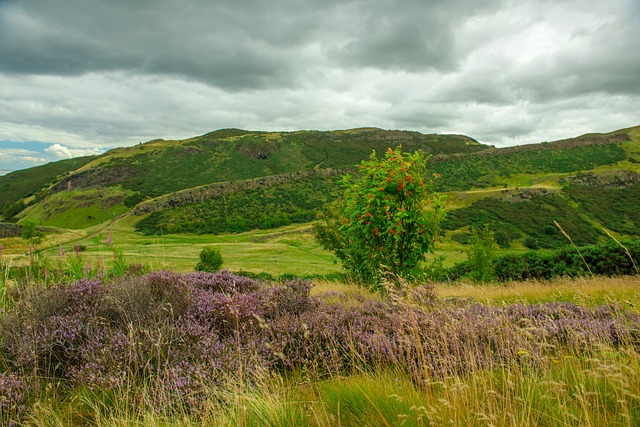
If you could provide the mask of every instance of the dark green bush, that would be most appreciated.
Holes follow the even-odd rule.
[[[200,260],[195,267],[196,271],[211,272],[215,272],[220,270],[223,264],[223,260],[220,249],[212,246],[205,246],[200,254]]]
[[[572,277],[589,275],[616,276],[637,274],[636,268],[640,261],[640,240],[622,242],[633,259],[632,261],[625,249],[615,242],[609,242],[605,244],[579,247],[580,255],[574,247],[568,246],[551,252],[531,251],[521,254],[508,254],[497,257],[494,264],[495,276],[498,281],[513,281],[533,279],[541,279],[545,280],[565,276]],[[469,276],[472,267],[468,260],[455,265],[448,270],[448,279],[453,280]]]

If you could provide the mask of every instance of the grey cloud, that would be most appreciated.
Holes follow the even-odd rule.
[[[259,1],[210,2],[202,0],[178,3],[166,0],[134,2],[64,0],[53,2],[35,0],[27,3],[11,3],[0,11],[0,68],[3,72],[68,75],[119,70],[157,74],[169,74],[198,80],[217,87],[235,90],[295,85],[300,74],[311,68],[330,64],[335,61],[337,66],[371,67],[382,69],[450,69],[457,64],[454,30],[457,24],[481,9],[474,0],[430,1],[405,0],[401,1],[377,0],[369,2],[319,1],[315,2]],[[320,45],[326,58],[308,54],[306,48],[312,45]],[[482,10],[489,10],[499,3],[495,0],[483,3]]]
[[[400,1],[378,0],[366,3],[366,7],[351,10],[346,9],[340,20],[343,26],[343,40],[327,48],[330,58],[337,60],[341,65],[360,67],[369,67],[390,70],[422,71],[432,69],[446,71],[454,69],[459,65],[460,53],[457,47],[455,34],[457,26],[476,13],[489,13],[502,2],[496,1],[477,2],[461,0],[445,1],[424,1],[412,0]]]
[[[265,2],[256,2],[246,6],[258,9],[250,11],[241,8],[243,2],[230,3],[236,8],[227,7],[224,3],[199,2],[179,3],[167,1],[155,2],[122,2],[98,1],[86,2],[75,1],[15,3],[2,10],[0,17],[0,70],[16,73],[51,74],[79,74],[102,71],[125,70],[155,74],[173,74],[195,79],[217,86],[231,89],[264,87],[273,84],[284,84],[294,77],[295,53],[287,50],[301,39],[304,22],[285,14],[279,16],[262,6]]]
[[[605,131],[637,124],[640,94],[640,55],[635,54],[640,36],[640,9],[637,0],[490,1],[462,0],[233,0],[221,1],[199,0],[58,0],[0,1],[0,137],[15,141],[40,141],[80,150],[128,145],[155,138],[184,138],[227,126],[266,130],[333,129],[363,126],[465,134],[490,144],[503,145],[569,137],[584,131]]]

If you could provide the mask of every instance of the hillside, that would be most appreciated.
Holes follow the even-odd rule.
[[[79,168],[92,161],[97,156],[88,156],[63,160],[23,170],[14,171],[0,177],[0,207],[7,203],[15,203],[21,199],[26,198],[32,195],[37,191],[47,185],[55,183],[61,180],[63,176]]]
[[[74,172],[52,187],[52,192],[118,185],[146,196],[153,197],[197,186],[218,182],[228,182],[307,170],[353,166],[369,156],[372,150],[383,151],[390,146],[401,145],[407,150],[421,149],[427,153],[438,154],[469,153],[489,148],[468,137],[455,135],[427,135],[416,132],[398,131],[389,131],[373,128],[364,128],[343,131],[253,132],[234,129],[219,130],[194,138],[178,141],[157,140],[131,147],[113,150]]]
[[[622,235],[637,236],[640,222],[635,206],[640,206],[640,126],[603,134],[589,134],[566,140],[506,148],[489,147],[467,137],[456,135],[426,135],[415,132],[391,131],[369,128],[341,131],[259,132],[227,129],[180,141],[155,140],[133,147],[116,149],[98,157],[87,159],[74,171],[46,182],[33,201],[18,217],[45,225],[76,229],[97,225],[130,211],[136,231],[146,234],[186,233],[191,234],[238,232],[312,221],[322,205],[340,195],[339,177],[375,150],[380,153],[390,146],[400,145],[407,150],[421,149],[432,154],[428,175],[434,189],[446,195],[449,211],[444,233],[447,240],[461,244],[467,243],[470,227],[489,223],[503,247],[551,248],[565,243],[565,238],[552,224],[558,220],[579,245],[603,240],[603,227]]]

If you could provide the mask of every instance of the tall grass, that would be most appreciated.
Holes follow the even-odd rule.
[[[24,289],[15,294],[15,304],[0,320],[0,423],[18,422],[39,425],[163,426],[167,425],[300,426],[407,426],[636,425],[640,420],[640,316],[632,307],[614,303],[627,297],[623,294],[604,304],[584,304],[535,301],[489,304],[449,298],[421,298],[434,290],[418,288],[391,301],[356,291],[344,292],[339,283],[321,283],[311,296],[311,283],[299,281],[273,285],[222,272],[217,274],[156,272],[145,276],[105,280],[97,277],[58,287]],[[571,284],[560,282],[541,286],[552,296]],[[583,292],[588,295],[592,286],[585,282]]]

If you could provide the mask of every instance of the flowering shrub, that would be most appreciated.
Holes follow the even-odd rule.
[[[565,349],[586,354],[600,343],[640,347],[640,315],[612,306],[589,308],[567,303],[491,307],[475,304],[458,307],[434,302],[430,287],[418,288],[407,305],[362,299],[351,305],[344,300],[332,303],[310,295],[311,283],[299,280],[271,286],[227,272],[181,274],[164,271],[141,276],[112,279],[109,283],[101,278],[83,279],[71,284],[19,293],[14,308],[0,318],[0,354],[4,373],[0,373],[0,403],[4,422],[22,419],[39,390],[38,381],[50,381],[48,387],[80,387],[102,393],[111,390],[147,390],[144,400],[157,410],[202,411],[204,402],[201,396],[241,377],[244,384],[257,383],[264,375],[294,370],[315,375],[347,374],[379,366],[398,366],[419,384],[437,378],[514,363],[535,369],[551,362],[550,356]]]

